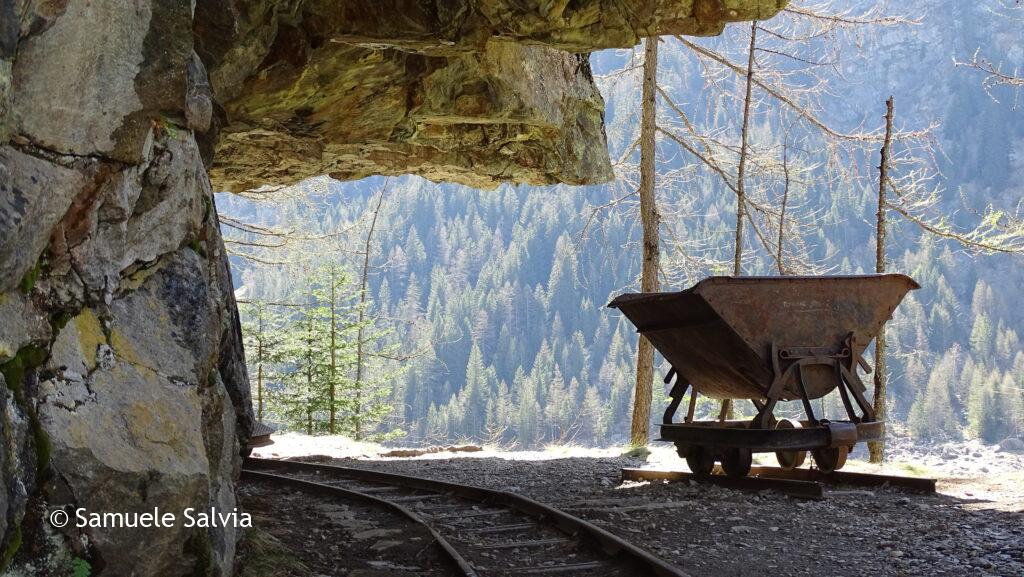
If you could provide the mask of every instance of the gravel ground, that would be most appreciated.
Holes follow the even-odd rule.
[[[253,516],[254,527],[273,535],[307,570],[283,569],[278,567],[245,573],[266,577],[270,574],[292,577],[400,577],[453,577],[458,574],[444,555],[432,545],[433,539],[429,532],[404,517],[368,503],[325,498],[309,492],[246,480],[240,489],[240,501],[243,508]],[[241,575],[247,570],[244,557],[238,571]]]
[[[358,458],[315,457],[346,466],[371,468],[515,491],[556,506],[595,523],[648,549],[696,576],[812,575],[967,575],[1024,576],[1024,457],[996,452],[995,448],[969,443],[941,446],[922,451],[898,440],[892,444],[892,456],[904,463],[879,468],[856,462],[848,463],[847,470],[936,477],[939,481],[939,494],[922,496],[891,489],[831,488],[823,501],[801,501],[773,493],[745,493],[715,487],[660,483],[621,483],[621,467],[646,467],[685,470],[685,464],[666,446],[657,447],[648,459],[616,457],[614,451],[574,450],[523,453],[490,451],[457,455],[442,453],[409,459],[383,459],[362,448]],[[286,446],[274,449],[280,457]]]

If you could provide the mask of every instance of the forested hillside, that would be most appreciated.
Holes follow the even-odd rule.
[[[250,374],[266,381],[266,421],[322,433],[330,411],[307,402],[315,410],[295,416],[287,408],[323,395],[315,386],[295,397],[302,351],[313,352],[313,324],[294,327],[311,295],[306,278],[322,263],[342,263],[348,274],[333,331],[322,328],[352,346],[333,346],[340,422],[337,432],[401,438],[402,444],[468,439],[528,447],[554,442],[604,445],[626,441],[634,380],[636,336],[631,324],[604,306],[615,295],[638,287],[640,227],[636,212],[636,141],[639,110],[640,50],[596,53],[590,62],[605,96],[609,140],[618,180],[602,187],[503,187],[490,192],[437,184],[415,177],[339,182],[322,177],[285,191],[217,196],[241,297],[247,304]],[[977,49],[1007,66],[1024,65],[1021,24],[979,4],[915,0],[886,10],[846,14],[850,22],[815,37],[813,19],[780,19],[756,57],[765,82],[788,87],[802,104],[793,108],[762,89],[753,106],[751,195],[766,210],[752,217],[744,274],[813,273],[848,274],[874,272],[877,142],[887,96],[894,95],[898,127],[916,137],[896,145],[902,171],[933,231],[893,213],[888,270],[910,274],[924,287],[907,297],[889,328],[889,359],[891,414],[921,440],[977,435],[993,443],[1021,427],[1024,419],[1024,349],[1018,333],[1024,319],[1022,256],[968,246],[941,233],[994,240],[1024,209],[1024,115],[1010,86],[985,87],[983,72],[953,62],[970,60]],[[742,100],[742,77],[675,39],[665,38],[661,50],[657,199],[662,216],[662,287],[680,290],[709,274],[730,274],[736,199],[726,180],[682,144],[715,157],[721,172],[732,175]],[[738,24],[721,37],[695,43],[745,66],[751,27]],[[772,218],[785,192],[790,222],[779,252]],[[253,344],[257,307],[269,312],[262,360]],[[988,218],[987,237],[967,233]],[[797,54],[786,37],[802,37]],[[364,262],[367,298],[360,302]]]

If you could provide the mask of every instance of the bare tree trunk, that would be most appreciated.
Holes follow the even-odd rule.
[[[257,371],[257,422],[262,422],[263,418],[263,373],[265,333],[264,305],[256,303],[257,325],[256,357]]]
[[[733,276],[740,276],[742,272],[742,262],[744,227],[744,221],[746,214],[745,173],[748,151],[748,143],[750,116],[751,111],[757,25],[757,21],[753,21],[751,29],[743,113],[741,135],[741,141],[737,174],[737,205]]]
[[[262,358],[263,354],[263,345],[261,341],[258,346],[257,356],[260,359],[257,370],[257,395],[258,399],[257,412],[257,421],[262,423],[263,419],[263,362]]]
[[[658,37],[652,37],[645,40],[645,54],[642,93],[640,146],[641,151],[639,196],[643,233],[641,283],[641,292],[655,292],[658,288],[659,252],[660,248],[659,233],[660,217],[656,206],[655,185],[657,67]],[[637,447],[646,446],[648,442],[654,363],[654,348],[648,339],[642,335],[639,339],[637,359],[636,382],[631,428],[631,445]]]
[[[885,255],[886,225],[886,204],[890,151],[893,126],[894,101],[891,96],[886,102],[886,128],[884,141],[880,153],[881,158],[879,169],[880,173],[876,221],[876,273],[884,273],[886,269]],[[874,390],[873,407],[877,421],[885,421],[887,414],[886,389],[887,385],[886,348],[886,336],[884,323],[876,338],[874,377]],[[869,442],[869,459],[871,463],[882,463],[885,456],[885,447],[884,440]]]
[[[749,49],[743,112],[736,192],[737,196],[737,205],[735,235],[734,262],[733,275],[739,277],[742,273],[742,262],[744,230],[744,223],[746,216],[745,174],[748,152],[748,141],[752,99],[752,94],[755,58],[756,35],[758,24],[755,20],[751,26],[751,33]],[[733,415],[731,399],[722,400],[720,415],[725,419],[731,419]]]
[[[776,259],[778,270],[780,275],[787,275],[784,264],[785,220],[789,191],[791,182],[788,161],[788,143],[784,143],[783,150],[783,162],[784,186],[781,204],[779,222],[779,230],[777,244],[777,252]]]
[[[387,188],[386,182],[380,193],[364,246],[364,257],[361,275],[360,293],[358,310],[355,393],[356,399],[354,411],[354,435],[356,440],[361,440],[362,434],[361,404],[362,388],[365,367],[364,356],[364,333],[365,305],[367,297],[368,273],[372,239],[379,213]]]
[[[330,273],[330,360],[329,415],[329,433],[332,435],[336,434],[336,396],[337,370],[336,355],[337,351],[336,346],[337,327],[336,294],[336,269],[332,267]]]
[[[312,324],[307,324],[307,338],[306,342],[307,348],[306,352],[307,356],[307,365],[305,370],[307,381],[307,390],[312,394],[313,388],[313,373],[312,364],[313,354],[312,350],[313,342],[313,337]],[[313,412],[312,403],[308,402],[306,407],[307,423],[307,435],[313,435]]]

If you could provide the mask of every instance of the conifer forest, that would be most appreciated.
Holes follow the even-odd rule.
[[[463,441],[529,449],[555,444],[607,446],[628,443],[636,380],[638,338],[633,325],[606,304],[619,293],[640,290],[644,227],[640,195],[644,71],[656,61],[654,92],[654,185],[659,291],[682,290],[711,275],[865,274],[883,270],[907,274],[923,286],[905,299],[887,328],[884,361],[888,430],[927,443],[974,437],[993,444],[1024,429],[1024,79],[1024,9],[1014,2],[834,2],[794,0],[786,11],[770,21],[729,25],[721,38],[662,37],[656,49],[608,50],[592,54],[589,65],[605,99],[605,123],[616,179],[601,186],[502,186],[481,190],[408,176],[342,182],[319,176],[295,186],[218,195],[217,200],[240,305],[256,418],[286,430],[416,445]],[[656,356],[651,416],[656,422],[668,399],[661,378],[670,368]],[[719,403],[702,399],[697,412],[717,415]],[[833,394],[820,403],[826,414],[842,408]],[[753,408],[737,402],[735,412],[752,416]]]

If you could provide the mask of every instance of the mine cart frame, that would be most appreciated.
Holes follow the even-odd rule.
[[[752,452],[775,452],[781,465],[788,470],[800,466],[805,460],[807,451],[812,451],[818,468],[831,472],[842,467],[849,451],[856,443],[882,439],[885,425],[875,419],[874,409],[865,396],[866,388],[857,373],[858,365],[869,375],[873,370],[862,355],[867,345],[859,343],[851,332],[839,347],[771,346],[773,381],[765,399],[750,399],[758,411],[753,421],[726,421],[727,407],[723,409],[717,421],[694,421],[697,392],[691,389],[690,382],[673,367],[665,377],[665,384],[676,381],[670,393],[671,402],[663,415],[660,440],[674,442],[680,455],[685,458],[696,474],[709,474],[715,460],[720,460],[727,473],[734,476],[744,476],[749,472]],[[814,365],[826,367],[834,372],[836,385],[848,416],[849,421],[833,421],[817,418],[804,385],[804,369]],[[801,393],[800,398],[805,412],[806,420],[775,420],[773,413],[788,379],[795,379]],[[689,407],[683,423],[672,423],[675,415],[687,391],[691,391]],[[862,411],[858,416],[853,402]]]
[[[743,477],[751,471],[752,453],[774,452],[782,468],[792,469],[801,465],[811,451],[818,469],[831,472],[842,467],[851,448],[858,442],[882,439],[884,432],[857,371],[872,372],[863,353],[908,292],[920,287],[912,278],[899,274],[835,276],[709,277],[682,291],[663,293],[629,293],[618,296],[607,305],[620,310],[667,360],[672,367],[664,382],[675,382],[661,428],[661,440],[673,442],[696,476],[710,474],[718,461],[728,476]],[[811,402],[837,390],[845,410],[845,420],[830,420],[816,414]],[[694,421],[697,395],[723,400],[722,410],[716,420]],[[727,420],[732,401],[750,399],[757,413],[750,421]],[[801,401],[804,414],[800,420],[777,419],[774,414],[779,401]],[[690,392],[690,407],[681,423],[672,422],[686,392]]]

